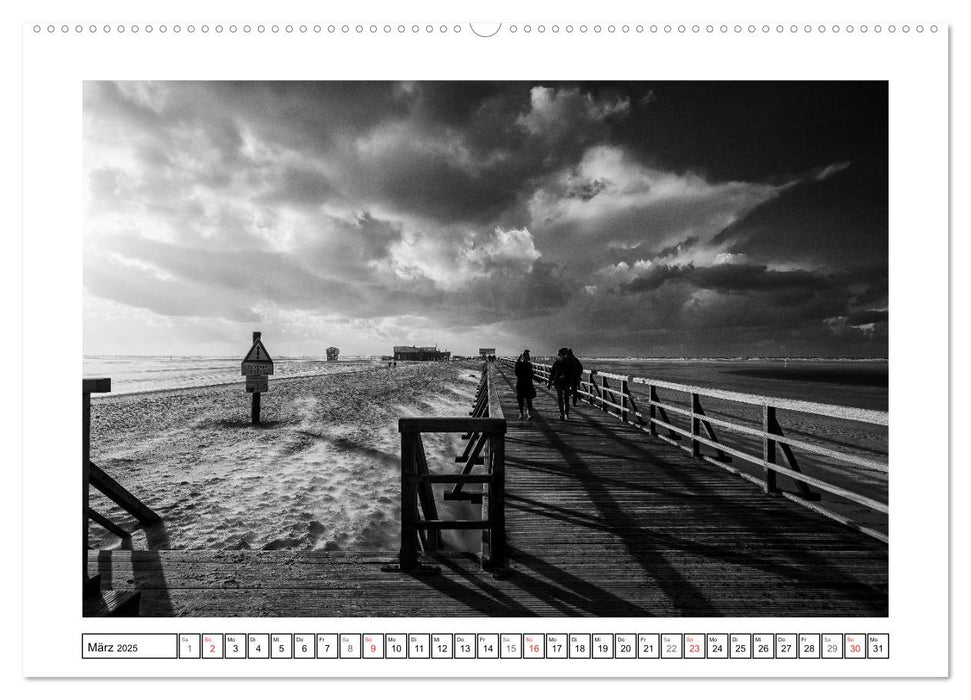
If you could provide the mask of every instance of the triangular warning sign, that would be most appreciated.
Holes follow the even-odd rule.
[[[243,362],[256,362],[273,363],[272,359],[269,355],[261,340],[256,340],[247,354],[243,359]]]

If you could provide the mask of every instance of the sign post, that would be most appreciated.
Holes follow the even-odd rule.
[[[253,332],[253,345],[241,363],[241,374],[246,377],[246,391],[252,394],[251,421],[253,425],[260,425],[261,393],[268,391],[268,377],[273,374],[273,362],[262,342],[260,332]]]

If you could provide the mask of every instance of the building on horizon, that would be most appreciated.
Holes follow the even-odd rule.
[[[448,361],[451,357],[451,352],[446,350],[438,350],[437,346],[394,346],[393,357],[394,361]]]

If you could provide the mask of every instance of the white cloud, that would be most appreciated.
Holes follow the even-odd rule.
[[[517,123],[531,134],[546,137],[554,137],[576,128],[578,124],[593,124],[614,116],[626,115],[630,110],[630,98],[624,97],[598,99],[588,93],[582,92],[579,88],[557,89],[541,86],[531,88],[530,97],[530,110],[518,116]]]
[[[528,228],[506,229],[497,226],[491,233],[484,235],[470,232],[460,237],[451,237],[415,232],[407,233],[389,249],[389,266],[400,278],[413,280],[423,278],[430,280],[440,289],[452,291],[465,286],[472,280],[488,277],[499,270],[505,273],[527,273],[532,271],[533,263],[541,257]]]
[[[473,239],[472,245],[464,250],[462,255],[470,268],[485,272],[496,266],[510,266],[520,268],[527,272],[532,269],[532,264],[540,257],[540,253],[536,248],[530,231],[526,228],[504,230],[500,227],[496,227],[493,234],[477,245]]]

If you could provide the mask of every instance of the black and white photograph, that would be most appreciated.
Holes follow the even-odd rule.
[[[889,115],[887,81],[575,82],[537,79],[500,82],[217,82],[85,81],[80,92],[82,174],[82,596],[84,616],[207,617],[779,617],[886,618],[889,610]]]

